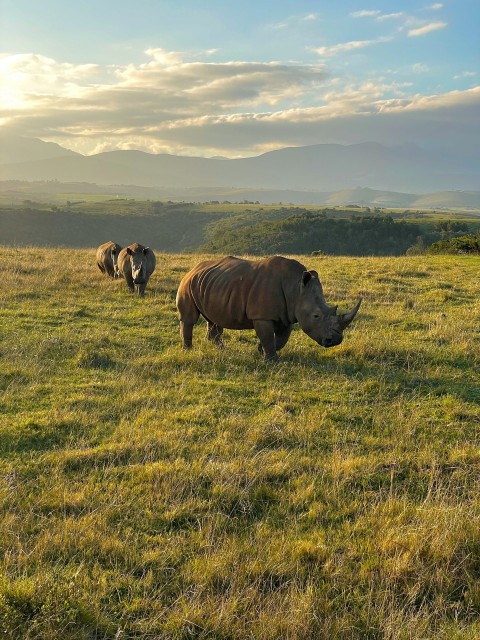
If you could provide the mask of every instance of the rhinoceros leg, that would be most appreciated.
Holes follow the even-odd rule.
[[[192,347],[193,328],[194,324],[193,323],[185,322],[181,320],[180,323],[180,335],[182,342],[183,349],[191,349]]]
[[[277,351],[281,350],[287,342],[291,334],[292,329],[291,325],[287,326],[281,325],[275,327],[275,346]]]
[[[274,324],[272,321],[260,320],[254,320],[253,322],[255,331],[260,341],[259,351],[264,354],[266,360],[274,361],[278,359],[275,346],[275,339]]]
[[[135,289],[135,287],[131,273],[127,272],[125,272],[125,278],[128,288],[130,292],[134,293]]]
[[[207,320],[207,331],[206,338],[214,342],[217,346],[222,347],[224,346],[222,338],[223,328]]]

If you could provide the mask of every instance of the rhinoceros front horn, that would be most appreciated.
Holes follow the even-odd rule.
[[[352,321],[356,315],[360,307],[362,301],[361,297],[358,302],[352,310],[346,313],[339,316],[342,327],[343,328],[347,327]]]

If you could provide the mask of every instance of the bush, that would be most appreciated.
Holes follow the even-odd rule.
[[[447,240],[442,240],[435,242],[425,251],[430,254],[453,254],[457,255],[462,254],[480,254],[480,234],[475,235],[467,235],[451,238]]]

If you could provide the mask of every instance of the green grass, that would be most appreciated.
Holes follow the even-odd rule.
[[[160,255],[144,299],[129,295],[124,283],[103,278],[95,265],[94,250],[2,248],[0,276],[0,633],[10,639],[294,639],[472,639],[480,636],[480,488],[479,259],[466,257],[344,258],[301,258],[309,267],[318,269],[329,302],[349,308],[360,293],[364,304],[340,347],[324,351],[297,329],[275,366],[260,361],[252,332],[227,332],[224,352],[204,341],[205,324],[195,327],[193,352],[181,352],[174,299],[180,277],[203,256]]]

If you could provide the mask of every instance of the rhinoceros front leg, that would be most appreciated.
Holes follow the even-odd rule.
[[[255,331],[260,341],[259,351],[264,354],[266,360],[273,361],[279,360],[276,350],[275,339],[274,324],[272,321],[260,320],[255,320],[253,322]]]
[[[275,327],[275,346],[277,351],[281,350],[287,342],[291,334],[292,329],[291,325],[286,326],[283,325]]]
[[[207,331],[206,335],[207,339],[213,341],[217,346],[222,347],[224,346],[223,339],[222,341],[223,328],[207,320]]]
[[[125,278],[129,291],[133,293],[135,292],[135,286],[130,272],[129,274],[128,270],[125,274]]]

